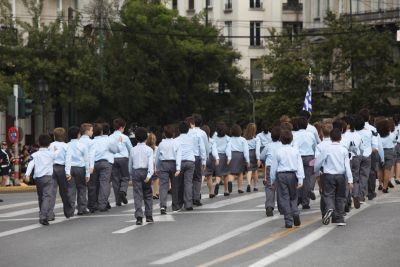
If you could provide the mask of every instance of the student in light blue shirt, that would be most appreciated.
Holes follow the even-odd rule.
[[[81,136],[79,140],[83,144],[87,147],[89,155],[89,170],[90,174],[92,174],[94,169],[94,155],[95,151],[93,145],[93,139],[91,139],[93,135],[93,124],[87,123],[82,123],[80,127],[80,132]]]
[[[390,131],[390,121],[386,119],[382,119],[377,122],[377,130],[379,134],[378,136],[379,140],[378,141],[381,145],[379,150],[381,150],[381,154],[383,149],[383,155],[380,155],[381,163],[379,169],[379,175],[378,175],[380,182],[380,188],[383,193],[389,193],[388,189],[390,180],[392,176],[392,169],[394,165],[395,161],[394,141],[393,136]]]
[[[261,165],[260,156],[261,142],[256,136],[257,128],[255,123],[249,123],[246,128],[244,133],[244,137],[248,143],[250,166],[247,170],[246,178],[247,180],[247,187],[246,191],[251,193],[251,180],[253,180],[253,190],[258,191],[257,187],[258,181],[258,169]]]
[[[29,163],[25,175],[25,179],[29,181],[31,173],[35,168],[33,176],[36,185],[40,211],[39,214],[39,222],[43,225],[49,225],[49,220],[54,219],[50,217],[54,215],[52,201],[53,195],[54,181],[52,177],[53,173],[53,167],[55,156],[55,154],[51,151],[48,148],[51,142],[51,139],[49,135],[40,135],[39,140],[40,150],[32,154],[32,159]]]
[[[395,138],[395,154],[396,158],[395,163],[395,182],[396,184],[400,184],[400,114],[395,114],[394,116],[393,114],[393,119],[395,126],[395,132],[394,130]]]
[[[229,172],[228,159],[227,155],[231,152],[230,138],[227,134],[228,128],[224,122],[218,122],[216,128],[216,133],[213,138],[215,144],[216,144],[219,160],[219,164],[215,167],[216,185],[215,183],[214,193],[217,197],[219,190],[219,184],[222,177],[224,180],[224,196],[229,196],[228,184],[229,180]]]
[[[272,142],[271,134],[269,131],[269,126],[267,122],[265,120],[262,124],[262,131],[259,133],[258,133],[256,137],[260,140],[260,146],[261,144],[260,151],[261,151],[265,150],[264,149],[267,145],[268,144]]]
[[[216,168],[219,164],[219,155],[217,150],[217,146],[216,142],[212,139],[210,137],[210,132],[211,132],[210,128],[206,125],[205,124],[202,128],[202,130],[207,134],[208,140],[208,144],[209,149],[208,149],[210,152],[207,160],[205,174],[205,178],[207,182],[207,186],[209,190],[209,198],[213,198],[216,196],[213,191],[213,182],[212,178],[215,173]]]

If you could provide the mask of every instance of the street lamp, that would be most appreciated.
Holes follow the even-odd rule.
[[[47,133],[47,114],[46,101],[47,97],[48,87],[47,81],[41,78],[40,78],[38,82],[38,88],[40,96],[40,100],[42,105],[42,113],[43,129],[42,127],[43,133]]]

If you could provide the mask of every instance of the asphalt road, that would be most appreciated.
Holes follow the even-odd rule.
[[[155,266],[159,265],[176,266],[349,266],[400,266],[400,187],[396,187],[388,194],[382,195],[378,191],[378,198],[365,204],[358,210],[353,209],[347,216],[347,227],[339,227],[333,224],[326,226],[321,224],[319,209],[319,198],[312,202],[311,209],[301,213],[302,227],[285,230],[282,217],[275,213],[274,217],[266,218],[265,213],[263,192],[238,194],[234,193],[229,197],[219,196],[214,199],[207,199],[208,195],[203,195],[203,206],[191,212],[183,211],[175,213],[169,211],[167,216],[160,216],[158,202],[154,202],[154,213],[155,223],[136,226],[133,214],[132,191],[129,195],[130,203],[122,207],[113,207],[109,212],[66,219],[62,216],[60,200],[58,199],[56,209],[57,219],[46,227],[38,224],[37,202],[36,193],[0,194],[4,202],[0,204],[0,266]]]

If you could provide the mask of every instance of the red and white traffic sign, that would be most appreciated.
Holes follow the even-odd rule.
[[[11,143],[17,143],[19,139],[19,133],[17,128],[15,127],[11,127],[10,129],[9,127],[8,134],[8,138]]]

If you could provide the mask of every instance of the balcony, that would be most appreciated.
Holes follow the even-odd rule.
[[[312,85],[312,91],[316,93],[333,92],[334,90],[334,80],[313,80]]]
[[[272,87],[268,84],[268,80],[260,79],[256,79],[252,80],[246,80],[246,84],[250,89],[251,87],[251,91],[256,92],[275,92],[275,89],[271,88]]]
[[[254,4],[254,5],[252,8],[250,5],[250,10],[253,11],[264,11],[263,5],[262,1],[259,5]]]
[[[398,7],[397,9],[383,10],[371,12],[359,13],[354,13],[353,12],[352,17],[354,21],[365,22],[373,22],[380,21],[393,22],[400,21],[400,10]],[[347,13],[342,15],[345,18],[350,19],[350,14]]]
[[[301,12],[302,12],[303,8],[303,4],[301,3],[291,2],[287,2],[289,3],[283,3],[282,6],[282,10],[284,11]]]

